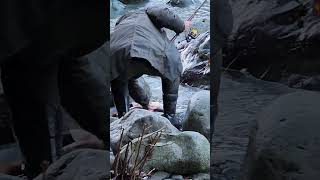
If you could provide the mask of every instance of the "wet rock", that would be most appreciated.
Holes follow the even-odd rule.
[[[210,175],[205,173],[198,173],[200,174],[196,174],[192,176],[192,179],[195,180],[210,180]]]
[[[183,65],[183,73],[181,79],[182,82],[194,86],[198,87],[201,85],[209,85],[210,83],[210,76],[209,78],[210,70],[209,60],[210,54],[210,35],[209,31],[204,33],[200,34],[197,38],[190,41],[191,42],[186,42],[186,40],[183,41],[178,44],[177,47],[181,53],[181,57]]]
[[[300,180],[315,180],[319,179],[320,173],[319,159],[320,155],[320,136],[319,132],[320,124],[320,115],[318,107],[320,106],[320,92],[302,91],[288,94],[280,97],[263,110],[258,117],[258,129],[256,138],[257,146],[257,150],[255,154],[256,162],[254,172],[252,179],[269,180],[282,179],[287,180],[291,179]]]
[[[170,179],[175,180],[184,180],[183,176],[181,175],[172,175]]]
[[[132,4],[145,2],[148,0],[118,0],[121,2],[125,4]]]
[[[226,136],[221,136],[215,135],[213,138],[213,142],[211,146],[211,160],[210,175],[211,179],[221,180],[224,179],[241,179],[248,172],[244,169],[247,169],[247,161],[252,161],[252,157],[250,155],[250,149],[252,149],[249,143],[249,138],[230,137]]]
[[[317,91],[320,91],[320,75],[316,76],[314,76],[307,79],[302,83],[302,89]]]
[[[0,179],[3,180],[25,180],[25,179],[14,176],[12,176],[4,174],[0,174]]]
[[[150,179],[151,180],[162,180],[169,177],[171,175],[168,173],[163,171],[159,171],[155,173],[155,175],[154,173]]]
[[[297,73],[302,74],[317,73],[320,67],[318,48],[318,44],[320,37],[320,30],[319,32],[320,22],[317,16],[314,15],[312,10],[314,5],[314,0],[304,0],[302,1],[288,0],[262,1],[258,0],[235,0],[230,2],[232,7],[234,19],[234,26],[232,34],[226,50],[226,57],[224,60],[224,65],[227,66],[236,58],[237,60],[232,64],[232,68],[240,69],[243,68],[248,68],[248,71],[259,78],[265,71],[269,71],[264,78],[266,80],[278,81],[284,68],[288,73]]]
[[[196,2],[193,0],[171,0],[167,3],[170,4],[172,6],[185,7],[195,3]],[[197,0],[195,1],[197,2],[199,1]]]
[[[108,154],[110,154],[106,151],[100,150],[84,149],[80,149],[82,150],[77,150],[67,154],[62,157],[57,161],[51,165],[49,167],[46,172],[46,180],[67,180],[65,179],[72,180],[100,180],[109,178],[109,171]],[[43,177],[43,175],[39,175],[35,180],[41,180]]]
[[[118,118],[112,117],[110,117],[110,123],[114,122],[114,121],[118,120]]]
[[[125,8],[125,5],[121,2],[117,0],[113,0],[111,1],[110,2],[110,15],[111,17],[109,18],[115,18],[124,12]]]
[[[195,131],[200,133],[209,139],[210,139],[210,92],[205,90],[196,93],[192,96],[189,102],[188,107],[186,114],[185,119],[183,123],[183,128],[184,130]]]
[[[208,172],[210,163],[210,145],[208,141],[204,136],[199,133],[190,131],[185,131],[180,133],[174,134],[163,134],[161,139],[157,142],[150,158],[146,163],[144,167],[144,171],[147,172],[154,168],[160,171],[163,171],[174,174],[179,174],[183,175],[194,174],[204,172]],[[144,151],[147,143],[143,143],[139,157],[141,159],[141,155]]]
[[[320,75],[309,77],[301,75],[295,74],[294,74],[290,76],[287,81],[289,82],[287,83],[289,87],[303,89],[315,91],[320,91]]]
[[[144,124],[150,127],[146,133],[147,134],[151,133],[160,129],[164,127],[164,132],[167,133],[175,133],[179,132],[170,122],[169,120],[157,113],[156,113],[141,109],[136,109],[129,112],[123,117],[120,119],[115,121],[110,124],[110,133],[111,147],[114,151],[118,144],[120,139],[121,133],[122,128],[124,128],[123,140],[123,144],[121,145],[124,145],[133,139],[138,138],[142,133],[143,128]]]

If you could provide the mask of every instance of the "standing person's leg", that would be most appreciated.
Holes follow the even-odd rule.
[[[113,95],[114,101],[118,114],[118,116],[119,118],[125,115],[129,110],[129,98],[128,85],[128,81],[127,77],[128,76],[122,75],[117,78],[111,81],[111,90]]]
[[[54,134],[50,134],[48,123],[54,124],[55,120],[59,118],[60,114],[57,86],[57,65],[41,65],[38,63],[42,60],[36,58],[38,57],[36,52],[30,52],[28,48],[26,51],[16,55],[10,59],[2,67],[2,80],[4,91],[10,106],[12,113],[12,123],[15,135],[18,141],[26,163],[27,176],[31,178],[37,175],[41,172],[41,163],[46,161],[50,162],[54,159],[56,155],[54,147]],[[42,59],[43,63],[46,59]]]
[[[109,146],[109,121],[108,123],[109,115],[108,98],[109,94],[107,84],[106,75],[104,71],[94,60],[95,59],[90,60],[86,57],[79,58],[65,58],[60,65],[59,74],[59,87],[61,100],[62,104],[66,110],[80,125],[84,129],[93,134],[103,141],[108,148]]]
[[[219,93],[221,76],[222,64],[222,50],[220,49],[221,50],[217,50],[215,54],[213,56],[212,68],[211,73],[212,71],[211,80],[211,86],[210,101],[211,115],[212,113],[211,119],[211,123],[210,121],[211,127],[211,131],[210,138],[212,138],[214,130],[214,125],[218,112],[218,97]]]

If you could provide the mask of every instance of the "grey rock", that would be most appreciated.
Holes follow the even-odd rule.
[[[136,109],[129,112],[123,117],[120,119],[115,121],[110,124],[110,133],[111,147],[114,151],[118,144],[119,144],[122,128],[124,128],[123,141],[123,145],[127,144],[130,140],[137,138],[142,134],[144,123],[147,127],[151,126],[150,127],[145,134],[148,134],[158,130],[164,127],[163,131],[165,132],[163,133],[175,133],[179,132],[170,122],[169,120],[156,113],[141,109]]]
[[[169,177],[171,175],[168,173],[163,171],[159,171],[157,172],[151,176],[150,180],[162,180]]]
[[[238,0],[234,1],[229,1],[232,7],[234,20],[233,32],[227,47],[227,58],[224,59],[224,63],[229,64],[237,56],[237,64],[248,67],[249,71],[258,78],[271,64],[275,69],[271,68],[269,72],[264,79],[277,81],[277,78],[271,76],[281,76],[281,65],[285,63],[287,72],[292,73],[298,73],[305,74],[318,73],[320,68],[318,52],[319,31],[320,23],[315,16],[313,10],[314,0],[279,0],[269,1]],[[243,54],[238,57],[239,54]],[[270,71],[276,71],[273,73]]]
[[[172,6],[185,7],[190,5],[194,3],[194,0],[171,0],[167,3],[170,4]],[[199,0],[195,0],[197,1]]]
[[[197,132],[187,131],[174,134],[163,134],[160,140],[156,144],[150,158],[146,163],[144,167],[144,171],[147,172],[154,168],[160,171],[164,171],[169,173],[176,174],[184,175],[193,174],[204,172],[208,172],[210,163],[210,145],[208,141],[204,136]],[[142,145],[140,154],[139,159],[141,159],[144,152],[147,144],[146,141]]]
[[[108,162],[108,151],[99,150],[85,149],[80,149],[82,150],[77,150],[67,154],[63,156],[57,161],[50,165],[46,172],[46,180],[100,180],[109,178],[110,167]],[[34,180],[40,180],[44,175],[40,175]]]
[[[247,167],[247,161],[252,159],[249,152],[250,147],[249,142],[249,138],[229,137],[225,136],[221,136],[215,135],[211,146],[211,162],[210,173],[211,179],[218,179],[216,180],[225,179],[241,179],[248,171],[244,171]],[[214,176],[218,177],[220,178],[214,178]],[[250,156],[250,158],[247,157]]]
[[[173,175],[172,174],[171,179],[176,180],[183,180],[184,179],[182,175]]]
[[[114,117],[110,117],[110,123],[114,122],[114,121],[118,120],[118,118]]]
[[[319,179],[320,173],[319,159],[320,155],[320,134],[318,133],[320,128],[320,117],[319,108],[315,108],[320,106],[320,92],[302,91],[291,93],[280,97],[263,110],[258,116],[258,129],[256,139],[257,145],[257,149],[255,153],[256,161],[256,169],[253,170],[253,175],[254,179],[266,180],[285,179],[306,180],[304,179],[315,180]]]
[[[210,175],[205,173],[201,173],[193,175],[192,179],[195,180],[210,180]]]
[[[210,92],[205,90],[196,93],[192,96],[189,102],[184,122],[183,123],[183,129],[186,130],[191,131],[195,131],[200,133],[209,139],[210,139]]]

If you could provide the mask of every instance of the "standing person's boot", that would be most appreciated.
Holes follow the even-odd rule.
[[[176,103],[178,96],[177,94],[167,94],[163,96],[164,108],[164,114],[163,116],[167,118],[171,123],[174,126],[179,130],[182,131],[182,124],[178,118],[176,118]]]
[[[181,121],[177,118],[176,117],[176,108],[178,96],[178,91],[180,82],[180,78],[176,78],[175,80],[171,81],[165,78],[162,78],[162,84],[163,96],[164,116],[170,120],[171,124],[175,126],[178,130],[182,131],[182,125]]]

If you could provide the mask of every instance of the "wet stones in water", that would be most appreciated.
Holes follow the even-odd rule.
[[[196,93],[192,96],[189,102],[184,122],[183,123],[183,130],[195,131],[200,133],[206,137],[208,139],[210,139],[210,91],[204,90]]]
[[[207,62],[200,62],[192,68],[188,69],[186,69],[183,73],[181,77],[181,82],[189,85],[195,87],[197,87],[208,90],[210,89],[210,74],[204,74],[204,72],[208,66]]]
[[[319,132],[320,126],[320,116],[318,107],[320,106],[320,96],[319,92],[303,91],[298,92],[292,93],[280,97],[263,110],[257,117],[259,126],[256,137],[257,149],[255,154],[256,162],[251,170],[253,173],[252,179],[267,180],[281,179],[310,180],[318,180],[320,175],[319,162],[320,136]],[[281,119],[287,119],[284,121]]]

